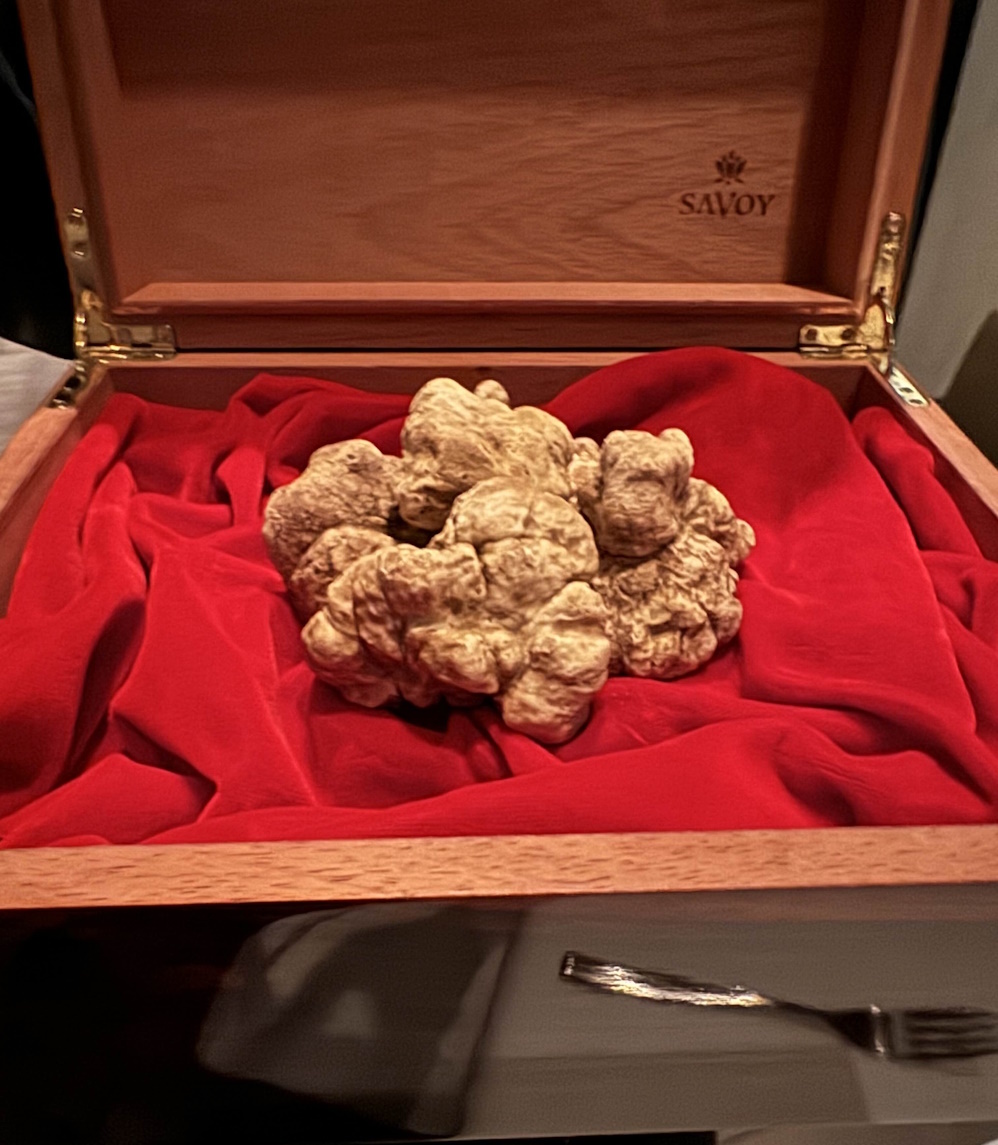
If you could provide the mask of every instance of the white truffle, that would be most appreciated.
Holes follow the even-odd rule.
[[[679,501],[686,489],[693,463],[693,450],[687,436],[680,430],[670,428],[657,437],[642,431],[614,431],[607,436],[600,451],[598,477],[591,477],[579,492],[579,505],[592,525],[601,552],[608,555],[637,558],[651,555],[673,540],[679,530]]]
[[[395,544],[392,537],[369,527],[342,525],[324,531],[315,539],[302,557],[288,581],[289,594],[300,617],[309,618],[325,604],[329,585],[360,557]]]
[[[274,491],[266,508],[263,532],[271,559],[286,581],[290,578],[302,557],[320,534],[331,527],[347,524],[386,533],[389,515],[395,504],[394,485],[400,465],[399,458],[385,456],[374,444],[361,440],[349,440],[320,448],[312,454],[306,469],[296,480]]]
[[[657,437],[633,431],[610,433],[602,447],[599,479],[579,493],[580,504],[592,523],[601,549],[600,570],[593,583],[609,609],[613,647],[611,672],[666,680],[695,670],[737,633],[743,612],[735,593],[738,579],[733,566],[744,558],[756,541],[750,525],[736,518],[723,494],[707,483],[690,477],[694,455],[687,435],[671,428]]]
[[[601,597],[587,584],[575,580],[567,585],[535,613],[521,631],[521,645],[525,666],[511,681],[499,699],[503,719],[508,726],[543,742],[561,743],[575,735],[588,717],[591,701],[607,681],[612,646],[607,636],[607,612]]]
[[[499,475],[527,480],[541,489],[565,498],[571,493],[567,469],[574,452],[570,433],[561,422],[538,408],[527,406],[510,409],[505,391],[494,382],[484,382],[474,394],[449,378],[436,378],[427,383],[413,397],[402,433],[403,459],[397,489],[400,516],[409,523],[435,532],[443,526],[455,497],[481,481]]]
[[[734,568],[756,543],[753,532],[716,488],[690,475],[695,457],[684,432],[613,431],[602,444],[572,436],[562,423],[534,407],[511,408],[501,384],[486,380],[472,394],[450,379],[437,378],[416,393],[402,434],[403,458],[386,457],[366,441],[348,441],[316,451],[302,477],[272,495],[263,528],[268,547],[300,615],[308,620],[301,635],[316,673],[358,705],[380,706],[404,700],[423,707],[442,699],[461,706],[492,697],[507,725],[546,743],[563,742],[581,727],[609,671],[665,680],[696,669],[738,631],[742,613]]]
[[[438,699],[467,700],[477,696],[496,696],[506,723],[545,742],[560,742],[574,733],[586,719],[591,699],[605,682],[610,653],[606,609],[598,593],[588,583],[599,563],[590,527],[567,502],[515,479],[498,478],[482,482],[456,500],[445,528],[427,549],[402,544],[378,549],[363,556],[329,586],[326,603],[304,629],[303,639],[316,672],[355,702],[378,706],[398,697],[423,706]]]

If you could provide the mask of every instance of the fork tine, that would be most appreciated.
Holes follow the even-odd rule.
[[[998,1036],[998,1026],[992,1021],[955,1022],[939,1021],[905,1021],[904,1028],[910,1037],[931,1038],[964,1038]]]
[[[994,1028],[998,1019],[995,1015],[988,1014],[972,1015],[947,1015],[925,1016],[906,1013],[904,1018],[905,1024],[913,1028],[936,1029],[944,1030],[951,1029]]]
[[[931,1031],[906,1027],[904,1033],[912,1052],[921,1057],[967,1057],[981,1053],[998,1053],[998,1033],[993,1029],[954,1029]]]
[[[949,1007],[945,1008],[935,1008],[907,1009],[903,1011],[907,1019],[957,1019],[972,1018],[987,1019],[993,1022],[998,1020],[998,1015],[993,1011],[981,1008],[967,1007]]]
[[[966,1042],[962,1039],[954,1042],[941,1042],[929,1044],[924,1044],[920,1042],[912,1042],[911,1056],[922,1058],[932,1057],[947,1058],[981,1056],[998,1053],[998,1041],[992,1040],[980,1042]]]
[[[941,1045],[959,1043],[998,1042],[998,1035],[993,1031],[977,1031],[938,1033],[927,1033],[919,1031],[907,1030],[909,1040],[912,1044]]]

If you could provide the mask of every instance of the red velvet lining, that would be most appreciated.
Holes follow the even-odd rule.
[[[786,370],[730,351],[696,349],[649,355],[601,371],[567,389],[548,407],[576,432],[599,437],[612,428],[681,426],[695,443],[697,475],[717,484],[758,534],[738,588],[746,613],[739,637],[704,669],[676,682],[612,679],[598,699],[590,722],[573,741],[552,751],[506,729],[490,707],[414,719],[351,707],[314,678],[303,658],[294,616],[260,538],[261,510],[269,490],[293,478],[319,444],[360,434],[394,451],[407,398],[366,394],[327,382],[260,375],[220,413],[174,409],[115,394],[60,476],[29,541],[6,620],[0,622],[0,833],[6,846],[62,844],[984,822],[996,820],[998,792],[998,566],[984,558],[933,471],[933,459],[884,409],[866,408],[851,424],[825,390]]]

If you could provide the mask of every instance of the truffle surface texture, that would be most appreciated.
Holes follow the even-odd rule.
[[[692,476],[693,447],[683,430],[610,432],[602,443],[574,437],[558,419],[530,405],[512,409],[503,386],[490,379],[470,392],[451,379],[435,378],[414,395],[402,434],[402,457],[388,457],[366,441],[346,441],[316,450],[301,477],[274,492],[265,512],[264,539],[302,620],[305,650],[316,673],[352,702],[373,707],[405,701],[423,707],[443,700],[463,707],[491,698],[509,727],[547,743],[563,743],[580,729],[609,673],[667,679],[695,670],[736,634],[742,618],[735,568],[755,545],[754,533],[715,487]]]

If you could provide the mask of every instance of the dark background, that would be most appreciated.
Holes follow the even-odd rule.
[[[5,189],[9,212],[5,228],[6,255],[0,262],[0,336],[65,358],[72,358],[72,303],[48,180],[37,129],[30,79],[14,0],[0,0],[0,118]]]

